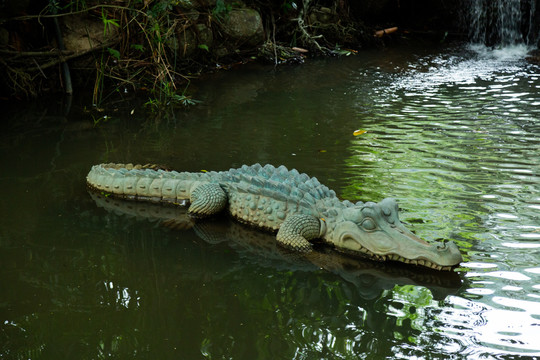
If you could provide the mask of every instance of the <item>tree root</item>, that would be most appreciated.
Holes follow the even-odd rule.
[[[317,51],[323,55],[326,55],[330,53],[330,49],[324,46],[321,46],[317,40],[319,39],[323,39],[323,35],[314,35],[310,34],[307,28],[305,19],[306,19],[309,10],[310,0],[304,0],[302,9],[300,10],[298,18],[292,20],[296,22],[300,31],[301,35],[300,42],[306,45],[304,46],[314,47]]]
[[[300,64],[304,62],[305,57],[301,51],[296,50],[293,48],[277,44],[271,41],[266,41],[259,49],[259,57],[263,59],[276,65],[287,63],[296,63]]]

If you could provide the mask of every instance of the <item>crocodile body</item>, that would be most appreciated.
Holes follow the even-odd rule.
[[[343,252],[371,257],[376,260],[393,260],[440,270],[448,270],[463,261],[460,253],[454,243],[432,245],[417,237],[404,227],[399,220],[397,203],[392,199],[385,199],[378,203],[340,201],[333,190],[320,183],[317,179],[282,166],[278,167],[257,164],[227,171],[198,173],[168,171],[147,166],[125,164],[100,164],[92,167],[87,177],[87,184],[92,189],[126,199],[177,204],[190,203],[188,211],[191,215],[203,217],[226,211],[241,222],[263,229],[277,232],[276,240],[283,246],[301,252],[310,252],[312,247],[310,241],[320,239]]]

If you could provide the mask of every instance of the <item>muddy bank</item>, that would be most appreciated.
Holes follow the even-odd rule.
[[[47,92],[62,92],[71,93],[77,89],[93,87],[93,104],[100,103],[105,91],[128,91],[147,89],[169,97],[176,97],[180,101],[190,101],[183,91],[187,82],[200,73],[250,61],[263,61],[275,64],[300,63],[312,56],[349,55],[365,47],[386,45],[412,33],[432,34],[438,38],[457,31],[459,2],[441,0],[440,2],[404,0],[319,1],[315,0],[291,1],[252,0],[230,2],[221,0],[145,1],[135,4],[128,2],[63,2],[56,5],[52,2],[25,0],[18,3],[2,3],[0,13],[0,57],[2,96],[34,97]]]

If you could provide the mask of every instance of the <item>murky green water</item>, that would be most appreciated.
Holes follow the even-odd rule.
[[[201,105],[158,121],[140,107],[124,103],[105,120],[77,110],[62,117],[62,103],[32,105],[5,110],[0,149],[2,169],[0,179],[0,358],[35,359],[71,358],[232,359],[534,358],[540,354],[540,69],[509,54],[448,48],[439,50],[383,49],[349,58],[314,61],[298,67],[273,67],[250,66],[217,74],[205,82],[191,85]],[[185,231],[163,226],[154,218],[171,216],[168,209],[112,204],[117,210],[106,210],[85,191],[84,178],[91,165],[105,161],[161,163],[181,171],[221,170],[257,162],[294,167],[318,178],[345,199],[378,201],[389,196],[399,200],[402,220],[426,239],[454,239],[466,258],[455,276],[421,272],[367,261],[349,265],[327,253],[314,265],[305,260],[285,257],[273,246],[272,238],[222,219]],[[364,135],[352,136],[355,129],[368,130]]]

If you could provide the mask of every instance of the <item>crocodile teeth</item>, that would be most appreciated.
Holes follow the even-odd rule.
[[[403,257],[396,254],[381,255],[373,253],[368,249],[364,247],[360,247],[357,251],[368,255],[373,259],[379,261],[385,261],[389,260],[394,261],[398,261],[407,264],[417,265],[437,270],[441,270],[448,271],[453,268],[450,266],[442,266],[424,259],[408,259]]]

